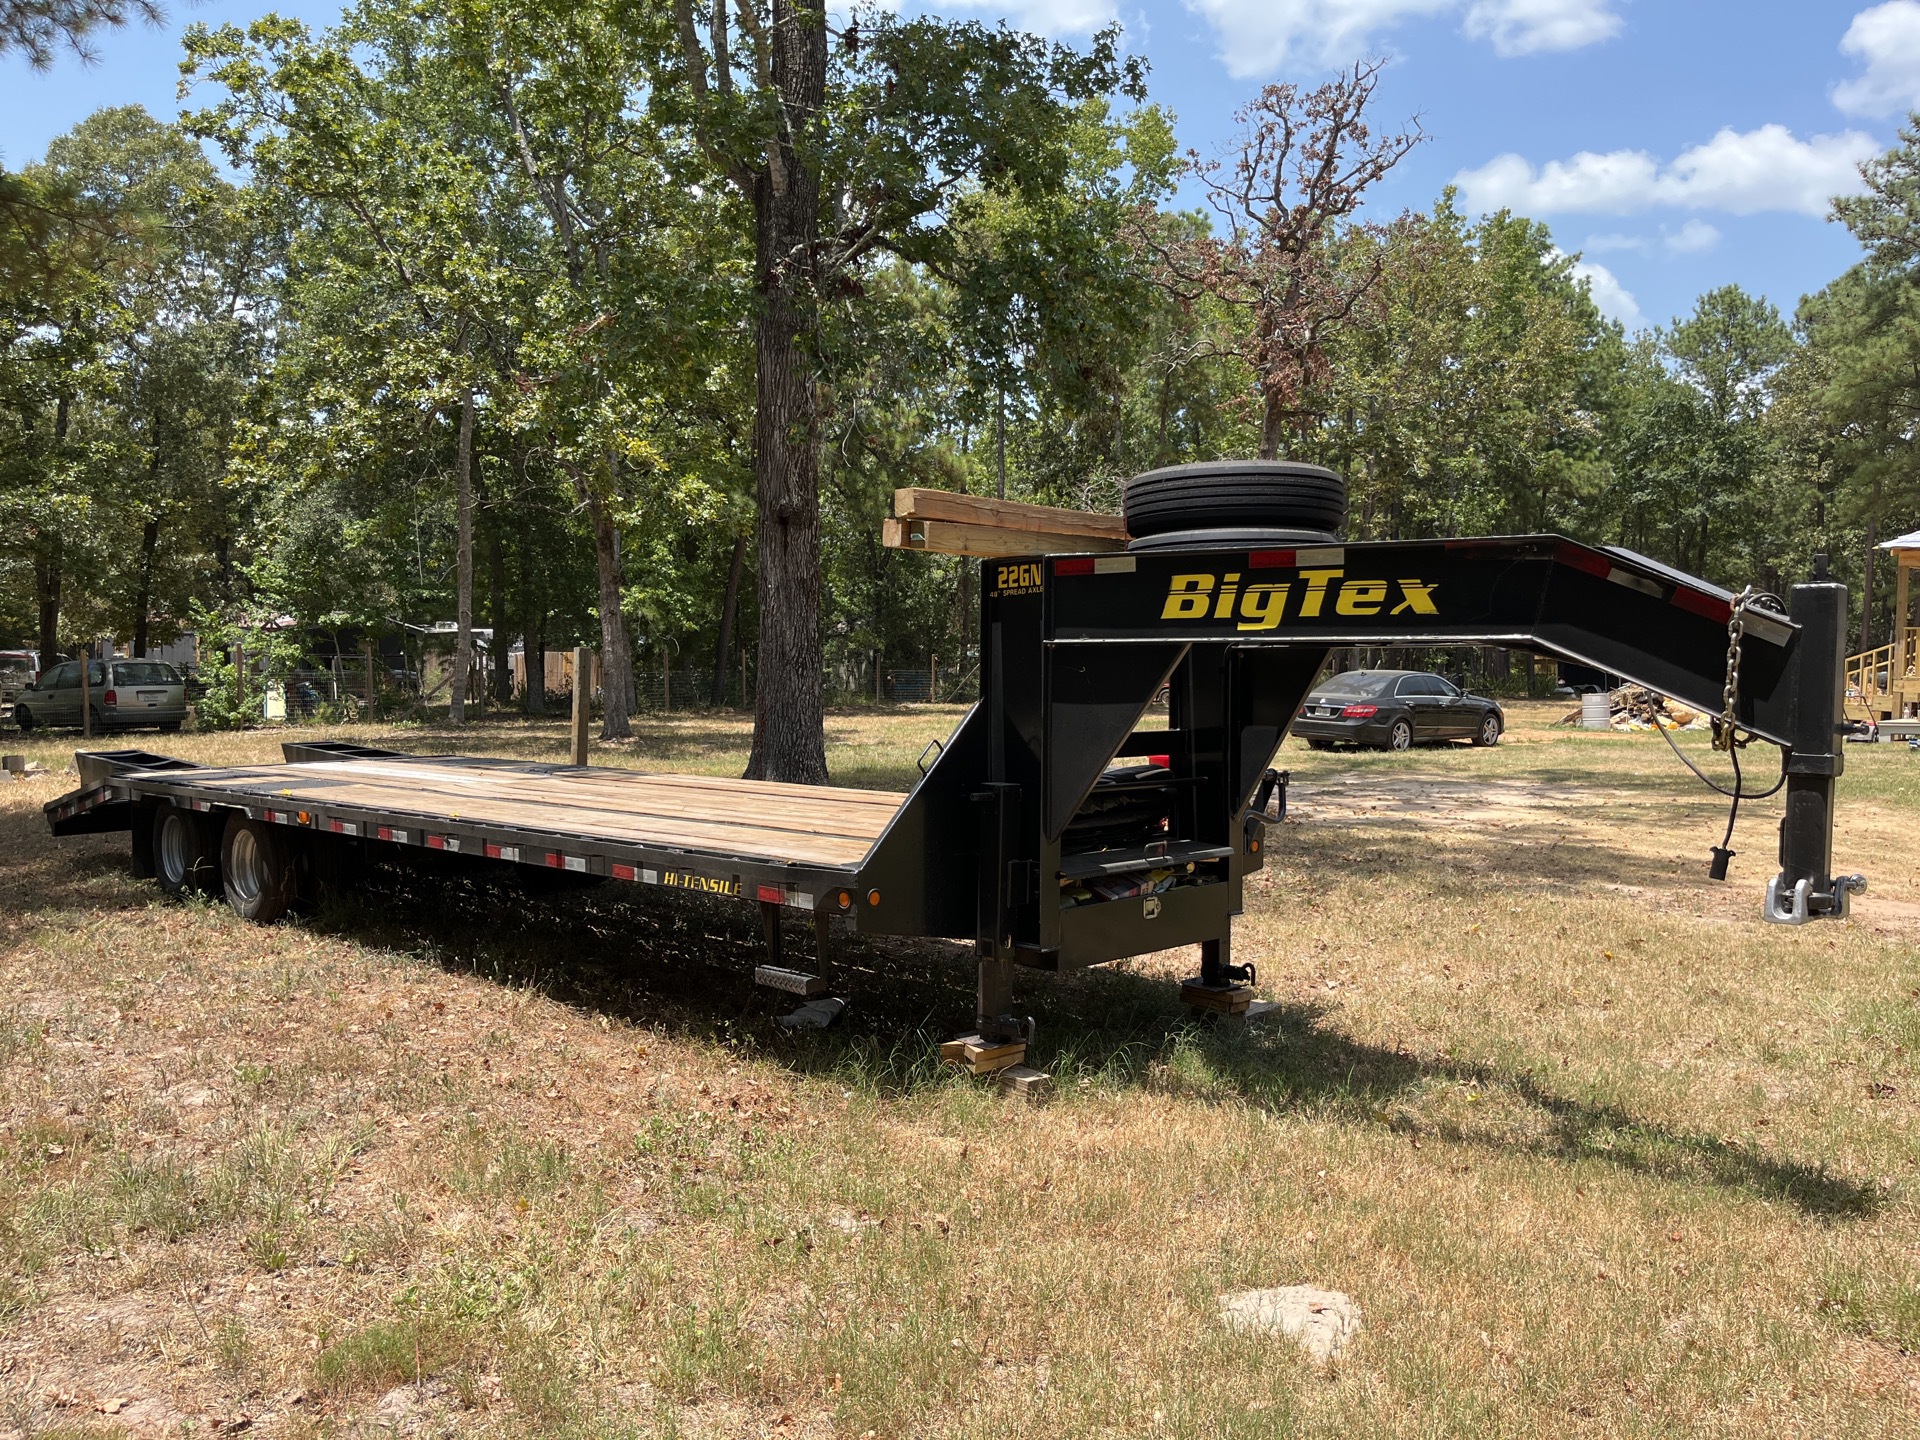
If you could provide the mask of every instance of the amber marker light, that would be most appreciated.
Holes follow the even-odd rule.
[[[839,908],[844,910],[850,908],[852,901],[852,897],[849,891],[843,890],[838,893],[837,901]]]
[[[878,888],[869,890],[867,897],[867,901],[870,907],[878,907],[881,897]]]

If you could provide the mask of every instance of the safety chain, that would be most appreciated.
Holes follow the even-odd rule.
[[[1732,602],[1728,625],[1729,640],[1723,698],[1723,710],[1713,738],[1713,745],[1716,750],[1731,751],[1735,745],[1736,710],[1744,628],[1744,611],[1755,598],[1753,587],[1749,584]]]

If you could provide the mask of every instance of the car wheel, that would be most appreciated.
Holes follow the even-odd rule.
[[[1282,461],[1217,461],[1167,467],[1136,476],[1125,483],[1123,507],[1128,533],[1135,538],[1198,529],[1214,530],[1231,527],[1267,527],[1315,532],[1337,532],[1346,519],[1346,483],[1337,473],[1318,466]]]
[[[1307,742],[1311,750],[1320,751],[1331,751],[1334,747],[1334,741],[1322,738],[1309,738]]]
[[[1413,728],[1410,721],[1404,718],[1394,720],[1390,727],[1387,742],[1387,749],[1394,751],[1407,751],[1413,746]]]
[[[152,850],[155,876],[163,891],[177,898],[193,893],[212,893],[218,889],[221,863],[219,849],[208,824],[201,816],[168,804],[155,815]]]
[[[228,904],[244,919],[264,924],[276,920],[284,913],[296,895],[296,873],[290,846],[271,826],[237,815],[228,821],[221,848],[221,872]]]
[[[1501,722],[1497,715],[1489,712],[1482,720],[1473,738],[1472,744],[1477,747],[1491,747],[1497,745],[1502,732]]]
[[[14,716],[17,727],[23,733],[33,731],[36,723],[30,711],[23,707],[16,706]]]

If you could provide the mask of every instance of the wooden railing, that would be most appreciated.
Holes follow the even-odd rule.
[[[1888,644],[1848,657],[1846,664],[1846,703],[1849,710],[1863,710],[1874,716],[1881,710],[1897,715],[1901,690],[1920,689],[1915,676],[1920,666],[1920,629],[1905,635],[1903,645]],[[1901,651],[1899,663],[1895,663],[1896,650]]]

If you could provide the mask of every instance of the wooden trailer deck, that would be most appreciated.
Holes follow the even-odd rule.
[[[354,811],[435,825],[507,830],[733,857],[776,864],[853,868],[863,861],[907,797],[899,793],[590,767],[559,766],[452,756],[334,761],[130,774],[126,780],[155,782],[210,799],[231,796],[233,804],[328,811]]]

